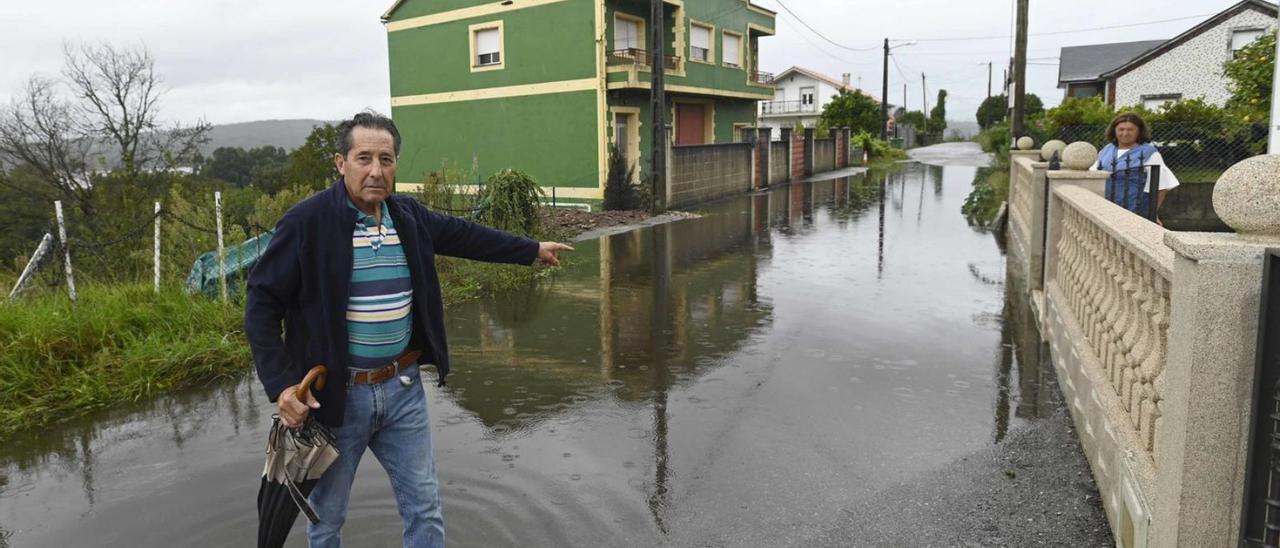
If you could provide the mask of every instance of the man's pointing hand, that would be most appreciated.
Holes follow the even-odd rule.
[[[562,251],[574,251],[573,247],[563,244],[555,242],[540,242],[539,247],[537,260],[542,263],[554,266],[559,266],[559,262],[557,254]]]

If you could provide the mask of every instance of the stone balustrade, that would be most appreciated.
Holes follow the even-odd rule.
[[[1030,301],[1119,547],[1238,546],[1254,373],[1257,361],[1263,251],[1280,245],[1280,156],[1252,158],[1223,174],[1213,206],[1238,233],[1171,232],[1108,201],[1100,195],[1107,173],[1081,170],[1092,163],[1093,148],[1074,143],[1063,151],[1070,169],[1038,173],[1031,151],[1013,151],[1010,179],[1010,267],[1029,276]],[[1034,275],[1043,266],[1044,285],[1038,291]],[[1052,190],[1045,209],[1045,184]]]

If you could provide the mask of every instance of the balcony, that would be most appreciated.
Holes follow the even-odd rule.
[[[749,81],[756,84],[768,86],[774,84],[775,75],[772,73],[757,71],[751,71],[749,75]]]
[[[649,70],[651,53],[647,50],[635,48],[627,48],[611,51],[608,56],[607,65],[611,67],[619,66],[624,67],[634,67],[640,70]],[[668,71],[678,71],[681,60],[680,56],[666,55],[664,59],[664,68]]]
[[[785,115],[808,114],[814,114],[818,113],[817,105],[811,101],[807,103],[797,100],[795,101],[773,101],[761,103],[761,115]]]

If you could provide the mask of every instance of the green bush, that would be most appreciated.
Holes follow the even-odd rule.
[[[603,209],[608,210],[633,210],[641,207],[640,190],[633,182],[635,173],[635,167],[630,165],[627,159],[615,146],[611,146],[609,152],[609,168],[603,198]]]
[[[518,170],[505,169],[490,177],[479,195],[477,220],[494,228],[531,237],[537,235],[541,224],[539,212],[544,194],[537,182],[528,175]]]

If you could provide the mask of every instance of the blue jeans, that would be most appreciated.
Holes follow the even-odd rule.
[[[359,462],[366,448],[370,449],[388,473],[403,523],[403,545],[407,547],[442,548],[444,544],[444,529],[433,457],[425,394],[418,367],[414,366],[400,372],[414,380],[407,388],[395,376],[378,384],[348,384],[343,425],[333,430],[341,456],[322,477],[309,498],[320,519],[320,524],[308,524],[309,543],[312,548],[342,547],[340,531],[345,520],[351,488]]]

